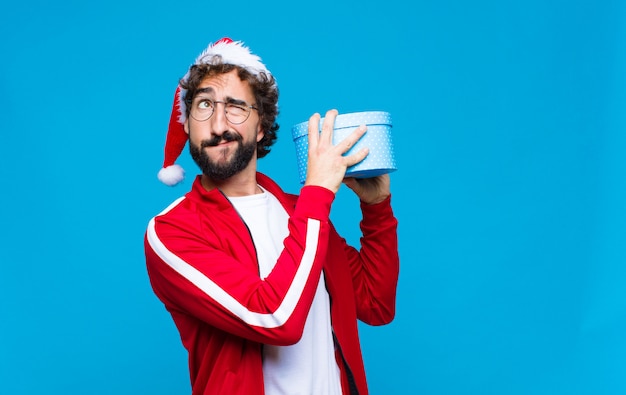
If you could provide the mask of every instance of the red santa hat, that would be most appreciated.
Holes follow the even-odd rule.
[[[158,173],[158,179],[166,185],[173,186],[181,182],[184,178],[184,169],[175,162],[183,150],[188,138],[183,126],[186,120],[186,106],[185,99],[186,91],[179,84],[176,89],[172,110],[169,122],[166,140],[164,160],[162,169]],[[203,64],[216,64],[217,62],[239,66],[244,68],[254,75],[264,73],[270,76],[271,74],[258,56],[253,54],[241,41],[234,41],[227,37],[209,45],[195,60],[194,65]],[[186,81],[190,75],[188,71],[182,79]]]

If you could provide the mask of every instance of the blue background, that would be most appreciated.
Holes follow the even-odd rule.
[[[274,150],[259,166],[292,192],[299,190],[290,126],[333,107],[342,112],[381,110],[392,113],[398,171],[392,174],[393,203],[398,217],[401,267],[396,320],[386,327],[361,326],[364,355],[372,394],[626,394],[626,106],[626,4],[620,1],[479,0],[318,2],[112,2],[10,2],[0,12],[1,219],[0,260],[0,394],[184,394],[189,392],[186,356],[171,319],[151,291],[144,266],[143,235],[148,219],[188,189],[196,169],[185,150],[180,161],[189,174],[184,185],[170,189],[157,181],[175,84],[207,43],[226,36],[245,41],[277,77],[281,92],[280,137]],[[333,219],[346,238],[358,244],[358,207],[353,195],[343,187],[333,209]]]

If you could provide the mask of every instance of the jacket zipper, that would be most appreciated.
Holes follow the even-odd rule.
[[[230,204],[233,209],[237,214],[241,221],[244,225],[245,226],[250,237],[250,240],[253,246],[255,253],[255,257],[257,264],[257,273],[260,278],[260,267],[259,263],[258,252],[256,248],[252,234],[246,222],[227,196],[219,189],[218,190]]]

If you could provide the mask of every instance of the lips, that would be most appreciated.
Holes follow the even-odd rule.
[[[227,144],[234,141],[241,141],[242,137],[237,134],[232,132],[226,131],[221,136],[215,135],[210,139],[204,140],[200,143],[202,148],[209,147],[213,147]]]

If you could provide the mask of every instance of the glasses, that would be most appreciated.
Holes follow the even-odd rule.
[[[235,125],[243,123],[248,119],[252,109],[259,111],[258,108],[252,105],[248,105],[245,103],[237,103],[213,100],[206,98],[197,98],[192,101],[190,111],[190,116],[197,121],[203,122],[209,119],[214,114],[216,105],[220,103],[224,104],[224,109],[226,118],[230,123]]]

